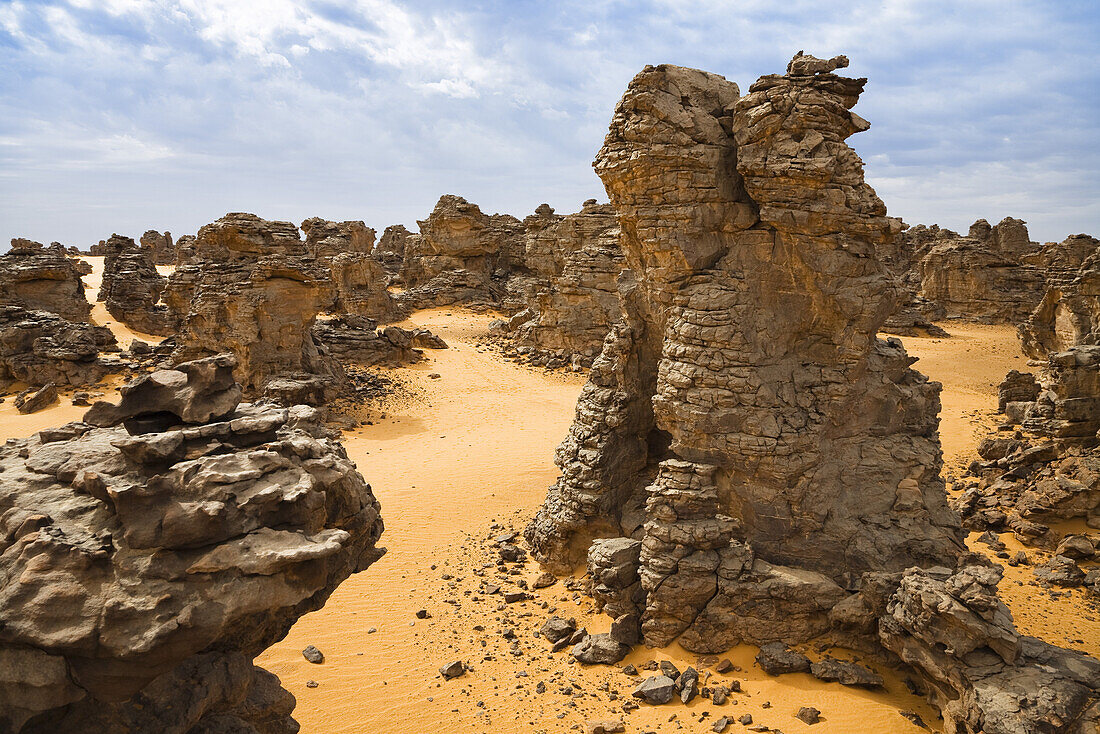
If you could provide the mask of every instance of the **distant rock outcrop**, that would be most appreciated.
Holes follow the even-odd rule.
[[[1023,351],[1032,358],[1044,359],[1048,353],[1062,351],[1079,344],[1100,344],[1100,241],[1088,235],[1081,234],[1067,238],[1055,251],[1059,256],[1059,270],[1061,277],[1052,277],[1041,301],[1019,329]],[[1085,254],[1078,269],[1070,270],[1081,254]]]
[[[71,321],[54,313],[28,310],[17,306],[0,306],[0,390],[17,381],[36,386],[49,384],[78,386],[93,384],[111,371],[111,366],[100,357],[101,352],[119,350],[114,336],[108,328],[93,325],[84,321]]]
[[[524,221],[526,232],[525,267],[534,275],[525,295],[526,308],[510,320],[509,327],[514,345],[529,347],[588,367],[599,352],[610,328],[621,316],[616,278],[625,266],[619,244],[620,229],[614,208],[589,199],[580,212],[564,216],[557,215],[545,204]]]
[[[229,351],[238,358],[237,379],[250,395],[262,394],[268,382],[275,378],[299,380],[312,386],[310,392],[332,396],[342,388],[345,378],[339,364],[316,345],[311,330],[317,315],[335,302],[335,292],[328,265],[308,255],[294,225],[284,222],[269,222],[249,214],[231,214],[198,230],[192,260],[177,267],[168,282],[163,299],[177,319],[175,360],[184,361]]]
[[[155,269],[154,249],[150,247],[140,247],[130,238],[113,234],[104,244],[104,265],[101,286],[96,300],[103,301],[109,314],[115,319],[140,332],[162,336],[172,334],[175,322],[167,307],[159,302],[167,280]]]
[[[402,225],[391,225],[386,228],[372,252],[373,257],[380,262],[390,275],[397,275],[401,269],[407,244],[410,239],[419,236],[412,233]]]
[[[176,257],[176,249],[170,232],[166,231],[162,233],[155,230],[147,230],[140,238],[141,247],[147,251],[154,265],[171,265],[175,263]]]
[[[312,329],[317,341],[324,344],[332,355],[344,361],[365,365],[378,365],[395,367],[414,363],[424,358],[420,348],[446,348],[446,344],[425,329],[409,330],[394,325],[379,329],[373,320],[353,315],[342,315],[331,319],[318,320]]]
[[[419,222],[420,232],[418,237],[405,239],[404,257],[400,275],[406,290],[397,295],[397,302],[408,309],[415,309],[463,303],[484,306],[499,305],[506,295],[506,280],[517,267],[523,267],[524,243],[522,222],[509,215],[486,215],[475,205],[455,195],[443,195],[428,218]]]
[[[219,357],[154,373],[125,388],[118,409],[92,408],[88,422],[72,423],[0,446],[0,621],[0,730],[11,732],[295,732],[298,728],[291,716],[295,701],[275,676],[252,665],[253,658],[284,635],[301,615],[321,607],[343,579],[370,566],[384,551],[376,546],[383,529],[378,503],[336,438],[320,424],[315,410],[239,404],[232,390],[232,358]]]
[[[934,242],[928,252],[918,264],[921,281],[920,296],[942,307],[947,318],[964,319],[994,323],[1013,323],[1023,320],[1040,301],[1045,285],[1044,269],[1026,261],[1027,256],[1034,255],[1039,249],[1038,243],[1030,242],[1024,221],[1008,217],[992,228],[985,220],[975,221],[966,237],[943,237]]]
[[[11,249],[0,255],[0,305],[18,306],[30,310],[47,311],[71,321],[88,321],[92,307],[86,299],[78,260],[69,256],[68,252],[61,246],[44,247],[40,244],[26,239],[13,239]]]
[[[764,76],[741,98],[736,85],[714,74],[672,66],[645,67],[619,103],[595,166],[619,215],[626,270],[618,279],[624,318],[613,328],[581,394],[575,421],[556,458],[563,473],[525,534],[537,559],[561,571],[586,560],[593,571],[592,590],[627,638],[632,627],[649,646],[678,642],[695,653],[715,653],[741,642],[799,642],[824,634],[893,657],[927,682],[951,732],[1069,730],[1100,715],[1100,664],[1083,655],[1017,636],[995,589],[995,571],[965,552],[959,519],[946,502],[938,434],[939,386],[913,370],[901,342],[875,338],[902,293],[898,281],[878,259],[899,229],[862,175],[862,161],[843,141],[869,124],[851,111],[867,81],[836,76],[846,57],[823,60],[799,53],[784,76]],[[1008,236],[998,245],[1015,254],[1016,240]]]

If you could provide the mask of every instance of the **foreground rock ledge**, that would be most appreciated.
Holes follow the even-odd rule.
[[[252,665],[255,656],[284,636],[302,614],[320,608],[343,579],[366,568],[385,551],[375,546],[383,530],[378,502],[334,436],[320,424],[313,408],[238,404],[240,389],[231,378],[235,359],[225,354],[156,372],[128,386],[118,407],[96,404],[86,422],[70,423],[0,447],[0,732],[166,732],[217,731],[278,733],[299,731],[291,715],[295,701],[274,676]]]
[[[559,572],[587,561],[592,596],[614,619],[620,642],[663,646],[675,641],[698,653],[719,653],[739,643],[797,643],[823,636],[866,652],[923,678],[950,732],[1093,732],[1100,716],[1100,665],[1092,658],[1020,636],[996,591],[999,569],[965,551],[960,520],[947,504],[938,435],[939,385],[915,371],[900,341],[875,338],[901,295],[878,253],[889,251],[899,228],[863,177],[862,162],[844,139],[870,125],[852,111],[866,82],[831,73],[849,63],[844,56],[825,61],[799,53],[783,75],[763,76],[742,98],[736,85],[715,74],[672,66],[647,67],[635,77],[619,104],[595,166],[619,215],[626,271],[618,279],[624,319],[613,327],[582,391],[574,424],[557,454],[561,477],[525,534],[537,559]]]

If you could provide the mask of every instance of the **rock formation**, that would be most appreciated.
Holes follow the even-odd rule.
[[[920,296],[944,308],[946,318],[959,318],[992,323],[1016,322],[1025,318],[1038,303],[1045,287],[1045,275],[1042,268],[1026,262],[1026,257],[1036,253],[1039,246],[1029,240],[1025,222],[1009,217],[992,227],[983,219],[974,223],[966,237],[949,237],[938,240],[918,264],[921,281]]]
[[[1000,731],[1003,711],[1016,710],[1025,730],[1053,717],[1074,723],[1096,715],[1100,678],[1086,656],[1007,637],[1005,616],[963,549],[963,531],[944,491],[938,435],[939,386],[915,371],[900,342],[875,338],[900,297],[898,282],[877,259],[898,229],[863,178],[860,158],[843,141],[869,124],[851,111],[866,82],[834,75],[848,59],[821,60],[799,53],[784,76],[764,76],[741,98],[736,85],[714,74],[671,66],[647,67],[635,77],[616,110],[595,166],[619,215],[626,270],[619,280],[624,319],[613,328],[582,392],[574,424],[556,456],[562,475],[524,535],[538,560],[560,571],[586,560],[595,570],[592,589],[629,637],[632,617],[645,644],[679,643],[688,650],[712,654],[740,642],[799,642],[855,624],[854,640],[899,657],[933,685],[950,732]],[[921,574],[944,584],[942,605],[919,595]],[[1050,685],[1037,704],[1021,681],[1040,678]],[[1069,670],[1040,671],[1039,666],[1059,655]],[[612,553],[594,539],[629,538]],[[978,654],[991,644],[997,660]]]
[[[382,265],[369,255],[358,252],[346,252],[329,259],[330,277],[335,293],[335,299],[330,308],[336,312],[388,322],[400,320],[406,313],[397,303],[387,289],[388,278]]]
[[[301,229],[306,235],[306,251],[315,258],[326,261],[344,253],[371,253],[375,242],[375,231],[367,226],[361,221],[334,222],[317,217],[313,217],[302,222]]]
[[[384,552],[376,546],[383,529],[377,502],[341,446],[319,422],[316,411],[301,405],[289,409],[237,403],[241,391],[232,381],[233,358],[217,357],[154,373],[123,389],[120,406],[93,406],[85,422],[71,423],[0,447],[0,610],[0,730],[11,732],[295,732],[294,699],[271,674],[252,665],[253,657],[284,636],[298,617],[321,607],[342,579],[366,568]]]
[[[140,238],[141,247],[148,252],[154,265],[171,265],[175,263],[176,257],[175,245],[170,232],[166,231],[162,233],[155,230],[147,230]]]
[[[410,232],[402,225],[391,225],[386,228],[372,252],[373,257],[381,263],[387,272],[392,275],[398,274],[402,266],[408,239],[419,236]]]
[[[318,320],[313,329],[314,338],[326,347],[331,354],[343,361],[366,365],[378,365],[394,367],[415,363],[424,357],[419,348],[446,348],[446,343],[425,329],[408,330],[392,325],[379,330],[374,320],[352,315],[342,315],[329,319]]]
[[[104,266],[101,284],[97,300],[104,302],[107,311],[115,319],[140,332],[156,335],[165,336],[172,333],[175,322],[167,307],[159,303],[161,294],[166,284],[166,279],[156,270],[154,258],[155,250],[147,246],[140,247],[130,238],[113,234],[104,244]]]
[[[17,381],[36,386],[53,383],[59,385],[87,385],[95,383],[112,370],[112,365],[100,357],[102,351],[118,350],[115,338],[109,328],[92,325],[84,321],[70,321],[54,313],[28,310],[17,306],[0,306],[0,390]]]
[[[1067,238],[1056,251],[1061,257],[1060,267],[1053,272],[1071,272],[1068,276],[1051,278],[1042,300],[1019,329],[1023,351],[1032,358],[1044,359],[1048,353],[1062,351],[1079,344],[1100,344],[1100,241],[1083,234]],[[1078,270],[1068,270],[1082,253],[1087,253]]]
[[[268,382],[276,378],[296,380],[308,385],[310,394],[334,395],[344,383],[343,370],[314,343],[311,329],[317,315],[335,302],[335,291],[328,266],[309,256],[292,223],[269,222],[253,215],[231,214],[198,230],[192,260],[178,267],[169,279],[163,299],[178,322],[174,359],[184,361],[230,351],[237,357],[237,379],[249,394],[262,394]]]
[[[11,305],[30,310],[48,311],[71,321],[87,321],[92,310],[86,298],[77,259],[70,257],[63,247],[44,247],[38,243],[23,239],[13,239],[11,249],[0,256],[0,305]]]
[[[415,238],[406,238],[401,278],[406,290],[397,297],[398,303],[410,309],[464,303],[487,306],[498,305],[506,293],[506,281],[513,270],[523,266],[524,251],[523,224],[510,215],[486,215],[475,205],[458,196],[443,195],[428,218],[419,222],[420,234]]]
[[[528,347],[588,366],[599,352],[610,328],[621,316],[616,279],[624,266],[619,241],[620,232],[614,208],[591,200],[585,202],[582,211],[565,216],[557,215],[545,204],[524,221],[526,232],[525,266],[533,275],[524,298],[528,306],[509,321],[513,344]]]

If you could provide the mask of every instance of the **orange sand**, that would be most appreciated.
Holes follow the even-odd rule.
[[[636,682],[613,667],[581,668],[531,635],[552,611],[574,617],[592,632],[606,631],[610,620],[593,612],[589,600],[558,583],[525,602],[508,605],[479,587],[487,581],[511,590],[517,577],[499,577],[480,544],[507,529],[521,531],[556,476],[552,453],[567,431],[583,376],[521,368],[476,345],[492,317],[444,309],[416,313],[414,321],[445,338],[451,349],[426,352],[428,359],[413,367],[385,372],[402,377],[408,389],[362,411],[360,418],[374,422],[344,435],[346,448],[382,503],[388,554],[365,572],[346,580],[323,609],[301,618],[289,635],[258,658],[299,699],[295,714],[306,734],[366,732],[563,732],[594,718],[623,718],[629,732],[709,731],[714,718],[751,713],[755,721],[792,733],[809,729],[792,715],[802,706],[816,706],[824,716],[812,732],[919,732],[898,711],[915,710],[935,729],[938,720],[933,710],[913,695],[886,669],[886,692],[869,692],[821,682],[805,674],[769,678],[753,667],[754,648],[742,646],[726,655],[742,670],[710,681],[740,680],[743,691],[721,708],[701,699],[622,714],[620,705]],[[965,466],[993,420],[996,386],[1008,369],[1024,367],[1012,328],[949,324],[953,339],[903,339],[921,369],[944,384],[941,431],[949,473]],[[1067,636],[1085,641],[1078,648],[1100,653],[1100,635],[1094,621],[1070,634],[1065,615],[1079,613],[1077,599],[1054,602],[1030,586],[1015,586],[1031,574],[1025,569],[1009,569],[1004,588],[1022,630],[1067,645]],[[0,405],[0,440],[76,419],[84,412],[63,398],[60,405],[30,416],[18,416],[10,400]],[[670,658],[682,668],[698,660],[674,645],[664,650],[637,649],[624,663]],[[444,683],[436,668],[458,657],[473,667],[463,678]],[[96,316],[111,327],[125,345],[131,338],[156,339],[128,331],[107,317],[99,303]],[[321,666],[305,662],[299,651],[309,643],[321,648],[327,660]],[[97,272],[85,279],[93,300],[103,259],[89,258]],[[514,656],[502,630],[514,629],[522,655]],[[530,584],[538,570],[531,562],[523,577]],[[430,619],[415,619],[420,608],[430,610]],[[546,693],[533,691],[539,681],[546,682]],[[1001,537],[1015,551],[1011,535]]]

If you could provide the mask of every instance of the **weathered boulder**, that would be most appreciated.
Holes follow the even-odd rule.
[[[366,365],[380,365],[394,367],[415,363],[424,357],[419,348],[431,344],[430,348],[446,348],[441,339],[424,330],[409,330],[394,326],[378,329],[375,321],[360,316],[343,315],[328,319],[317,320],[312,330],[315,340],[326,348],[329,353],[340,360]]]
[[[178,732],[217,731],[294,732],[293,697],[280,688],[276,677],[251,665],[253,657],[286,634],[298,616],[321,607],[342,579],[367,567],[384,552],[376,546],[383,529],[377,501],[334,436],[319,423],[317,412],[302,405],[288,409],[241,404],[211,422],[183,423],[164,430],[132,435],[123,427],[78,423],[1,446],[0,533],[0,729],[13,732],[106,731]],[[132,385],[129,403],[146,394],[163,395],[170,384],[194,382],[193,371],[174,381],[157,374],[155,386]],[[193,418],[209,412],[177,385],[170,408]],[[190,395],[201,404],[209,395],[199,389]]]
[[[44,311],[55,314],[70,321],[88,321],[91,309],[85,294],[78,260],[69,256],[66,250],[60,246],[44,247],[39,243],[24,239],[13,239],[11,249],[0,255],[0,305],[18,306],[28,310]]]
[[[1002,575],[998,567],[968,564],[953,572],[948,569],[910,569],[898,580],[878,623],[878,633],[884,647],[915,668],[928,683],[933,702],[941,709],[947,731],[963,734],[1033,732],[1090,732],[1100,725],[1100,662],[1083,654],[1058,648],[1017,632],[1009,611],[997,595],[996,585]]]
[[[153,248],[144,246],[140,247],[130,238],[113,234],[104,243],[104,266],[101,284],[97,299],[103,302],[109,314],[115,319],[140,332],[163,336],[171,334],[175,326],[175,320],[166,306],[158,303],[166,284],[166,279],[156,269]]]
[[[71,321],[53,313],[29,310],[16,306],[0,306],[0,388],[13,381],[19,381],[32,385],[88,385],[97,382],[112,369],[100,356],[100,352],[118,349],[114,335],[108,328],[96,326],[84,321]]]

